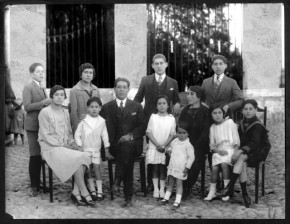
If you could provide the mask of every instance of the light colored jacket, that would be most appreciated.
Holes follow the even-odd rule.
[[[93,151],[100,150],[102,141],[103,139],[104,147],[106,148],[110,146],[107,129],[105,121],[101,116],[98,116],[98,117],[94,119],[98,119],[98,120],[97,124],[93,127],[92,126],[89,122],[87,118],[87,117],[80,122],[75,132],[75,141],[77,145],[83,147],[83,149],[87,149],[91,151]]]
[[[95,85],[91,84],[92,90],[91,94],[86,91],[83,87],[80,81],[71,89],[69,98],[70,106],[70,116],[71,124],[73,132],[75,132],[77,128],[81,115],[87,113],[87,102],[91,97],[95,96],[100,98],[100,94],[98,89]]]

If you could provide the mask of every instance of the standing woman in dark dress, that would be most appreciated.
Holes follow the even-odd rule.
[[[234,164],[233,173],[229,183],[225,188],[215,194],[221,196],[229,196],[233,194],[234,186],[236,181],[239,176],[240,178],[240,183],[245,204],[246,207],[251,207],[252,202],[249,196],[248,196],[246,187],[247,175],[246,170],[247,166],[253,166],[258,165],[260,161],[265,160],[271,147],[268,137],[268,131],[265,127],[257,117],[256,114],[258,106],[256,101],[252,99],[248,99],[242,103],[242,111],[244,118],[240,123],[238,130],[240,138],[240,148],[233,154],[232,159],[232,163]]]
[[[30,195],[35,197],[40,187],[40,181],[41,163],[42,159],[40,153],[40,146],[38,140],[38,135],[39,127],[38,116],[40,111],[45,107],[51,105],[51,99],[46,96],[45,90],[41,87],[41,83],[45,76],[44,72],[44,68],[42,64],[38,63],[33,63],[29,68],[29,70],[32,80],[31,82],[24,86],[23,93],[23,102],[24,108],[26,112],[26,117],[24,123],[24,127],[26,131],[27,135],[30,155],[29,166],[29,172],[31,183],[31,188]]]

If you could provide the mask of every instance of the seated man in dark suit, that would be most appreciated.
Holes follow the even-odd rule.
[[[116,96],[116,100],[113,100],[107,103],[103,106],[100,114],[106,121],[110,144],[111,145],[109,151],[106,151],[106,158],[115,157],[116,162],[115,173],[115,179],[113,189],[114,191],[122,179],[124,185],[124,194],[125,200],[122,206],[124,207],[128,207],[132,206],[133,184],[133,180],[134,158],[142,154],[143,148],[143,137],[145,134],[146,123],[142,105],[127,98],[130,87],[130,82],[124,78],[116,78],[114,85],[114,89]]]

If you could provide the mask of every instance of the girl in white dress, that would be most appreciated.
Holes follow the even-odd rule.
[[[167,96],[163,95],[159,95],[156,100],[156,104],[158,113],[156,114],[152,114],[149,120],[147,129],[146,133],[149,139],[149,144],[146,156],[146,160],[147,164],[152,164],[153,170],[153,174],[152,179],[154,187],[154,191],[153,196],[155,198],[163,198],[165,195],[164,187],[165,189],[165,173],[166,169],[165,164],[166,159],[165,154],[165,149],[170,142],[171,142],[175,135],[175,129],[176,125],[174,116],[168,113],[169,108],[169,104]],[[160,189],[157,187],[160,179]]]
[[[183,180],[186,180],[188,172],[192,165],[194,161],[195,157],[194,153],[194,149],[189,140],[188,135],[189,125],[184,122],[179,122],[177,130],[177,138],[173,140],[170,144],[170,146],[167,151],[171,154],[170,160],[167,173],[168,177],[168,182],[169,182],[166,193],[164,199],[160,203],[163,205],[167,204],[172,193],[175,181],[176,181],[176,198],[174,203],[171,209],[177,209],[180,205],[182,195],[183,191]]]
[[[96,200],[100,201],[104,199],[103,194],[102,188],[101,167],[101,146],[103,140],[105,151],[110,146],[106,124],[104,119],[98,115],[101,110],[102,104],[101,100],[97,97],[91,97],[87,102],[87,107],[88,115],[79,123],[75,133],[75,141],[78,146],[81,146],[91,159],[91,164],[93,164],[93,168],[95,173],[98,192],[98,195],[96,192],[94,181],[91,170],[88,173],[88,181],[90,190],[92,195],[92,198],[95,202]]]
[[[212,170],[211,177],[210,190],[207,196],[204,200],[211,201],[215,197],[216,189],[216,184],[219,173],[219,169],[221,165],[224,182],[225,187],[229,182],[230,176],[230,172],[229,165],[231,165],[231,158],[235,150],[239,149],[240,141],[238,132],[238,128],[232,119],[224,119],[225,112],[221,106],[217,106],[210,109],[210,113],[214,122],[210,128],[210,150],[213,154],[212,159]],[[221,198],[226,202],[229,198],[229,196]]]

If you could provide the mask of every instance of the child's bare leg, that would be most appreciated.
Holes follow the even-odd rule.
[[[179,179],[176,179],[176,198],[174,204],[176,206],[178,206],[181,202],[182,195],[183,191],[183,180]]]
[[[216,183],[218,178],[219,172],[219,165],[216,165],[212,167],[211,179],[210,188],[209,192],[206,198],[203,199],[209,201],[210,201],[215,197],[216,189]]]
[[[17,133],[14,133],[14,145],[17,145],[18,135]]]
[[[164,198],[165,194],[165,181],[166,177],[165,179],[166,166],[162,164],[159,165],[160,177],[160,198]]]
[[[172,193],[175,181],[175,178],[173,176],[169,175],[168,178],[168,184],[165,196],[163,200],[164,201],[168,201]]]
[[[22,146],[24,146],[24,135],[22,134],[20,134],[22,142]]]
[[[90,191],[93,196],[96,196],[96,191],[94,182],[94,178],[93,178],[91,166],[88,167],[90,167],[87,173],[88,177],[88,182]]]
[[[159,189],[158,185],[159,179],[159,172],[160,172],[159,168],[160,168],[159,164],[152,164],[152,170],[153,168],[152,176],[152,180],[154,187],[153,197],[155,198],[159,198]]]
[[[226,187],[230,181],[230,169],[228,164],[224,163],[221,164],[223,176],[224,187]],[[223,202],[224,201],[228,201],[229,200],[229,196],[225,196],[227,197],[222,197]]]
[[[103,198],[102,184],[101,171],[101,165],[99,164],[93,164],[94,168],[94,170],[96,178],[97,187],[98,193],[98,199],[102,200]]]

